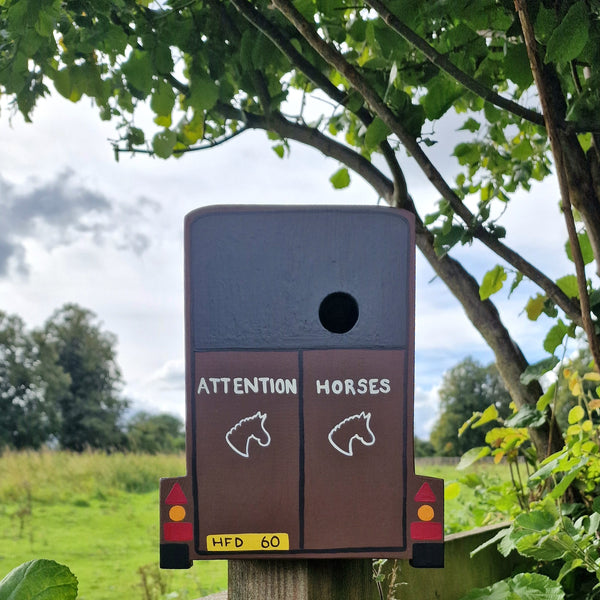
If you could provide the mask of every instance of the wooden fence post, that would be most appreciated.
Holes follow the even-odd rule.
[[[379,595],[372,571],[372,561],[368,559],[326,559],[304,560],[274,559],[272,560],[230,560],[228,569],[229,573],[229,585],[228,600],[379,600]]]

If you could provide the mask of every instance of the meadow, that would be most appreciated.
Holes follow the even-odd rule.
[[[0,458],[0,579],[18,564],[36,558],[49,558],[68,566],[79,579],[79,600],[191,600],[225,589],[227,585],[227,567],[225,561],[198,561],[190,571],[161,571],[158,567],[158,481],[161,476],[185,475],[185,455],[155,455],[45,452],[4,452]],[[467,474],[459,473],[451,466],[419,466],[417,472],[444,478],[450,492],[446,504],[446,531],[450,532],[472,528],[489,521],[488,490],[508,479],[506,471],[489,464]],[[463,477],[463,484],[456,484],[457,477]]]

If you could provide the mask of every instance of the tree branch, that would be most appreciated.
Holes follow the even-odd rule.
[[[228,135],[216,140],[206,141],[206,143],[195,146],[188,147],[184,149],[176,149],[172,152],[174,156],[179,156],[188,153],[212,149],[229,141],[248,130],[248,127],[243,127]],[[145,148],[119,147],[118,142],[113,142],[113,149],[116,155],[125,153],[136,154],[146,154],[151,156],[155,155],[155,151]]]
[[[347,62],[339,52],[322,39],[314,28],[295,8],[288,0],[272,0],[273,4],[282,12],[308,42],[326,61],[343,75],[354,89],[358,91],[375,112],[399,139],[440,194],[447,200],[454,211],[472,231],[475,236],[498,255],[542,288],[551,299],[577,324],[581,323],[581,314],[578,308],[554,282],[517,253],[503,244],[480,224],[468,208],[447,183],[421,148],[415,138],[408,133],[401,122],[354,66]]]
[[[419,36],[390,11],[381,0],[364,0],[366,4],[375,10],[381,17],[387,25],[409,43],[420,51],[430,62],[449,75],[466,88],[487,101],[519,117],[538,125],[544,126],[544,118],[542,114],[522,106],[511,100],[501,96],[472,77],[457,67],[444,55],[440,53],[424,39]]]
[[[348,94],[338,88],[291,44],[289,36],[280,31],[278,27],[261,13],[256,7],[246,0],[230,0],[234,6],[243,17],[273,42],[290,62],[295,67],[311,80],[315,86],[321,89],[331,98],[342,106],[346,107],[349,100]],[[407,202],[408,194],[406,180],[389,142],[385,141],[380,144],[381,151],[391,171],[395,187],[394,198],[391,203],[397,206],[402,206]],[[369,111],[362,107],[353,113],[367,126],[374,120]]]
[[[530,18],[525,0],[514,0],[515,6],[521,22],[529,59],[545,117],[547,129],[556,166],[556,172],[561,195],[561,202],[571,250],[576,270],[583,325],[594,362],[596,370],[600,372],[600,343],[595,331],[595,325],[591,317],[590,304],[587,288],[587,280],[585,272],[585,267],[579,243],[571,204],[570,187],[567,174],[568,169],[560,134],[560,121],[561,115],[557,114],[555,103],[544,74],[544,68],[538,50],[538,45]]]

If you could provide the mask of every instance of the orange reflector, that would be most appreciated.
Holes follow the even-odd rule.
[[[418,518],[422,521],[431,521],[434,516],[434,508],[426,504],[418,508],[417,514]]]
[[[413,499],[417,502],[436,502],[436,497],[433,492],[429,484],[428,483],[424,483],[419,490]]]
[[[193,527],[192,523],[182,522],[169,522],[163,524],[164,541],[188,541],[193,540]]]
[[[172,488],[165,500],[165,503],[168,505],[187,504],[188,501],[179,484],[180,483],[175,483]]]
[[[173,521],[177,522],[181,521],[185,518],[186,514],[185,507],[178,505],[174,505],[169,511],[169,518]],[[426,520],[425,518],[421,520]]]
[[[412,540],[421,540],[434,541],[443,540],[443,531],[442,524],[437,522],[411,522],[410,534]]]

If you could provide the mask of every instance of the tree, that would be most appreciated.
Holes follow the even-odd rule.
[[[128,447],[132,451],[152,454],[180,452],[185,450],[185,435],[183,422],[179,418],[169,414],[150,414],[140,410],[129,421],[127,425]]]
[[[433,456],[435,455],[435,450],[433,446],[430,441],[421,440],[421,439],[415,436],[414,443],[414,454],[416,458],[421,458]]]
[[[140,0],[4,0],[0,6],[0,91],[14,100],[15,106],[29,120],[37,100],[48,93],[50,84],[65,97],[76,102],[84,95],[94,98],[103,119],[114,119],[119,133],[114,152],[145,152],[163,158],[213,147],[252,129],[267,130],[275,151],[282,157],[288,153],[290,140],[308,145],[341,164],[330,180],[336,188],[349,185],[349,169],[365,179],[387,204],[412,211],[417,221],[417,246],[462,305],[468,317],[494,353],[496,365],[517,407],[534,407],[542,392],[538,377],[556,358],[531,368],[491,300],[511,274],[513,289],[526,277],[540,288],[526,307],[531,320],[545,313],[558,319],[543,345],[552,357],[567,335],[582,327],[597,369],[600,353],[596,331],[600,294],[592,288],[585,271],[585,263],[600,265],[600,75],[600,6],[596,0],[463,0],[430,2],[369,0],[359,3],[342,0],[255,0],[171,0],[163,4]],[[499,216],[514,192],[548,176],[555,169],[574,271],[555,281],[507,244]],[[426,153],[435,140],[435,123],[453,110],[465,116],[461,129],[472,136],[456,145],[454,154],[462,169],[453,181],[445,178]],[[426,216],[411,196],[402,166],[412,159],[441,196],[437,211]],[[450,253],[458,244],[489,248],[498,260],[479,283]],[[541,456],[559,448],[563,441],[553,420],[530,432]],[[140,129],[135,118],[139,108],[149,103],[157,128]],[[317,118],[308,115],[315,106],[322,107]]]
[[[0,311],[0,449],[7,447],[13,449],[33,448],[38,449],[51,438],[56,429],[58,419],[57,404],[58,397],[65,392],[69,384],[69,378],[57,364],[55,354],[51,348],[40,346],[34,336],[28,333],[23,322],[18,316],[12,316]]]
[[[56,436],[62,448],[77,451],[93,448],[109,450],[122,447],[126,441],[121,426],[121,418],[128,405],[127,401],[120,397],[121,376],[116,360],[116,339],[113,334],[103,331],[92,312],[73,304],[66,304],[52,314],[38,334],[43,347],[55,350],[57,357],[57,363],[70,378],[69,386],[57,398],[59,421]]]
[[[494,364],[485,367],[470,357],[465,359],[445,373],[439,394],[441,411],[438,419],[431,432],[430,440],[437,454],[449,456],[460,456],[468,450],[485,444],[485,435],[492,425],[466,429],[459,437],[459,429],[476,412],[482,412],[493,403],[501,418],[507,418],[511,413],[509,406],[511,400]]]

